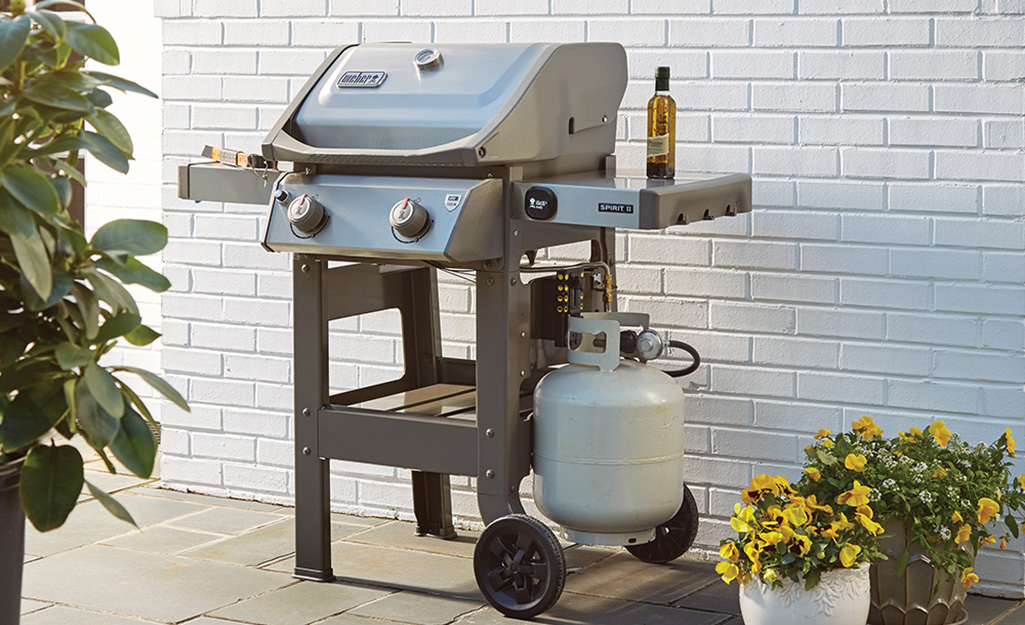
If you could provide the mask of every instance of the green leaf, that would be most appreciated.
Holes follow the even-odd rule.
[[[152,221],[123,219],[107,223],[96,232],[91,241],[92,248],[106,252],[123,252],[134,255],[146,255],[160,251],[167,244],[167,229],[161,224]]]
[[[134,92],[154,98],[159,98],[156,94],[132,81],[112,75],[100,72],[91,71],[87,71],[86,74],[90,75],[119,90],[126,92]]]
[[[140,324],[138,327],[124,335],[126,340],[133,345],[140,346],[149,345],[162,335],[146,325]]]
[[[84,368],[81,379],[88,388],[90,395],[96,400],[97,404],[113,418],[120,419],[124,413],[124,401],[112,375],[103,367],[94,363],[91,363]]]
[[[820,581],[821,575],[821,571],[815,569],[810,571],[809,571],[805,579],[805,590],[809,591],[816,587]]]
[[[126,173],[130,170],[127,156],[109,140],[101,135],[92,132],[84,131],[82,137],[84,147],[100,161],[109,167],[121,173]]]
[[[0,23],[0,70],[4,69],[16,59],[27,41],[30,29],[30,23],[27,17],[21,16],[13,19],[3,19]]]
[[[3,171],[0,183],[5,190],[27,208],[41,214],[57,214],[60,209],[59,196],[47,177],[34,167],[16,166],[18,167],[10,167]]]
[[[126,467],[139,477],[144,478],[149,478],[153,470],[157,448],[157,442],[152,432],[147,424],[139,414],[129,407],[125,407],[125,413],[120,422],[120,430],[110,446],[111,451]]]
[[[1019,526],[1014,517],[1009,514],[1004,519],[1006,525],[1011,533],[1015,539],[1019,538],[1020,533]]]
[[[101,408],[90,393],[88,387],[80,378],[74,386],[74,401],[75,411],[81,430],[92,447],[101,449],[109,445],[119,430],[119,421]]]
[[[27,237],[15,234],[9,236],[22,273],[40,299],[47,300],[52,289],[53,279],[49,257],[42,240],[37,231],[33,230],[32,234]]]
[[[0,190],[0,231],[9,234],[16,234],[23,237],[30,237],[35,230],[35,224],[30,212],[14,200],[6,191]]]
[[[20,495],[27,518],[37,530],[44,532],[60,527],[65,521],[75,505],[84,481],[83,461],[79,451],[71,445],[58,446],[35,446],[27,456],[23,466],[20,481]]]
[[[119,53],[118,48],[113,38],[107,30],[99,25],[75,22],[67,22],[66,27],[65,40],[76,52],[92,58],[101,63],[108,65],[119,65]]]
[[[99,324],[100,309],[95,294],[82,284],[76,282],[72,288],[76,304],[81,313],[85,332],[85,337],[90,340],[95,338],[98,332]]]
[[[99,501],[107,511],[117,518],[138,528],[138,526],[130,514],[125,507],[111,496],[94,485],[87,480],[84,481],[91,495]]]
[[[94,107],[88,98],[73,90],[50,82],[40,82],[29,85],[22,94],[26,98],[41,105],[82,113],[90,113]]]
[[[184,399],[170,384],[153,373],[146,370],[134,367],[122,366],[116,369],[134,373],[139,376],[151,386],[179,407],[186,411],[190,411],[188,404]]]
[[[133,144],[129,133],[120,120],[113,114],[99,107],[92,115],[87,118],[90,124],[102,135],[109,139],[112,144],[130,157],[133,150]]]
[[[832,466],[838,462],[836,458],[820,449],[816,450],[817,457],[824,465],[828,466]]]
[[[86,269],[82,272],[93,288],[97,297],[110,305],[115,312],[126,310],[134,314],[138,314],[138,307],[130,293],[118,282],[94,269]]]
[[[910,556],[909,550],[906,547],[898,557],[896,561],[896,570],[898,578],[904,577],[903,576],[906,568],[909,562]]]
[[[140,316],[136,313],[122,312],[106,321],[100,328],[95,339],[92,340],[93,343],[101,344],[124,335],[138,327],[141,322]]]
[[[66,209],[70,203],[72,198],[72,191],[71,182],[69,178],[65,176],[50,177],[50,182],[56,191],[61,208]]]
[[[25,398],[19,397],[3,411],[3,418],[0,422],[0,439],[5,450],[16,450],[23,449],[35,443],[48,432],[59,417],[51,419],[49,414],[37,408],[34,403]]]
[[[113,103],[113,100],[109,93],[99,88],[95,88],[87,94],[88,99],[97,107],[105,109]]]
[[[63,19],[55,12],[44,10],[37,10],[26,13],[35,21],[49,34],[56,39],[62,39],[65,32],[65,24]]]
[[[72,278],[70,273],[61,269],[56,269],[52,271],[52,284],[50,294],[45,300],[38,297],[27,281],[23,279],[23,294],[26,306],[30,311],[39,311],[47,309],[56,304],[69,292],[72,285]],[[24,273],[21,277],[24,279]]]
[[[67,371],[73,368],[84,367],[93,361],[94,353],[88,349],[81,347],[70,342],[65,342],[58,345],[55,349],[55,355],[61,369]]]
[[[170,288],[171,284],[166,277],[150,268],[135,258],[129,258],[122,266],[106,257],[96,260],[96,265],[119,278],[125,284],[140,284],[156,292],[163,292]]]

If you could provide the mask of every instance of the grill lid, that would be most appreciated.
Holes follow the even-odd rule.
[[[626,86],[626,56],[619,43],[542,44],[443,44],[373,43],[339,48],[312,76],[264,141],[264,155],[271,159],[297,162],[357,164],[416,164],[470,166],[546,160],[569,154],[594,154],[597,158],[614,152],[615,115]]]

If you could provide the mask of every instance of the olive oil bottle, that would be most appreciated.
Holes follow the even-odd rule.
[[[676,103],[669,94],[670,68],[662,66],[656,69],[655,94],[649,101],[647,111],[647,177],[657,179],[673,179],[675,174],[675,139]]]

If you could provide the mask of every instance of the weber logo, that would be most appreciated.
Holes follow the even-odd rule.
[[[383,71],[368,71],[364,72],[358,71],[350,71],[344,73],[340,78],[337,84],[338,88],[375,88],[381,86],[387,77],[387,73]]]
[[[618,213],[631,214],[634,212],[634,206],[631,204],[605,203],[598,203],[598,212]]]

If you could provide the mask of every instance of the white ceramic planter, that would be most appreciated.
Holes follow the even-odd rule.
[[[865,625],[870,605],[870,590],[869,563],[855,569],[838,569],[824,573],[819,584],[812,590],[806,591],[803,584],[785,580],[782,587],[775,589],[770,585],[753,579],[740,586],[740,605],[745,625]]]

